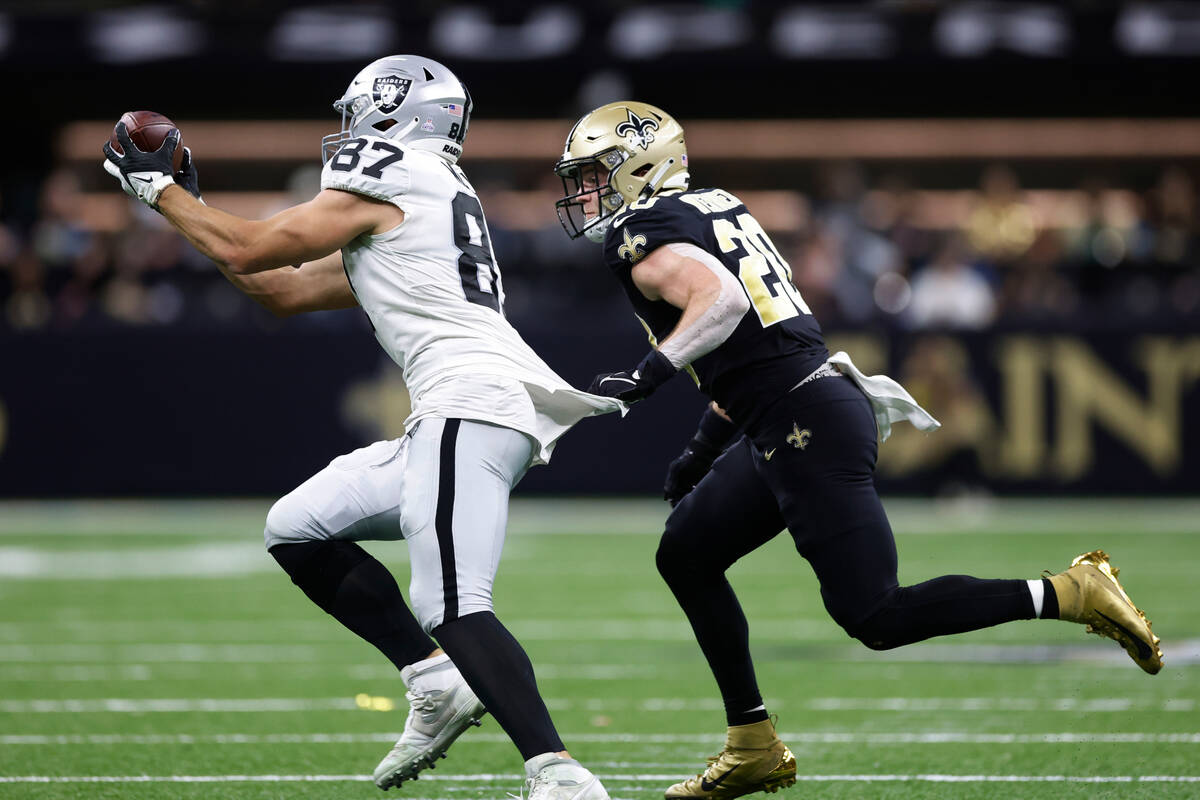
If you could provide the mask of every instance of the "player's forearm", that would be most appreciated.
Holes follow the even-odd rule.
[[[710,289],[690,295],[675,328],[659,345],[659,350],[675,367],[680,368],[711,352],[727,340],[736,328],[748,307],[743,294],[731,291],[722,286],[716,290]]]
[[[158,207],[171,224],[202,253],[232,273],[246,275],[288,266],[326,255],[329,251],[316,254],[304,250],[298,241],[291,241],[284,231],[266,221],[248,220],[201,203],[179,187],[168,187],[161,196]],[[282,218],[282,214],[271,219],[276,221]]]
[[[293,267],[285,267],[253,274],[243,275],[233,272],[224,264],[213,259],[222,274],[235,288],[276,316],[290,316],[298,311],[292,308],[285,299],[285,283],[287,279],[285,273],[298,271]]]
[[[235,287],[276,316],[284,317],[312,311],[341,309],[355,307],[357,303],[341,264],[340,254],[334,254],[318,261],[305,264],[298,268],[290,266],[249,274],[237,274],[218,262],[218,269]]]
[[[253,223],[240,217],[203,204],[178,186],[165,189],[159,200],[158,208],[173,226],[199,251],[219,265],[223,271],[238,274],[260,270],[245,270],[249,248],[253,235]],[[268,269],[273,267],[263,265],[260,269]],[[286,265],[281,263],[272,266],[277,267]]]

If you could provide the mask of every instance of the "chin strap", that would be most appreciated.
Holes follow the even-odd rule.
[[[388,138],[399,140],[404,140],[402,139],[415,128],[419,121],[419,118],[413,118],[408,124],[396,133],[388,135]],[[384,132],[386,136],[389,132]]]
[[[648,197],[653,195],[658,189],[658,183],[662,180],[664,175],[669,168],[675,164],[675,160],[672,156],[663,162],[656,168],[639,194],[640,197]]]

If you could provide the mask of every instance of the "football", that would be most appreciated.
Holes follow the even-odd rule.
[[[130,139],[142,152],[153,152],[159,148],[168,134],[178,127],[167,117],[154,111],[131,111],[123,114],[118,123],[125,123]],[[181,170],[183,157],[182,139],[174,154],[173,161],[173,171]],[[123,150],[118,142],[115,127],[109,141],[116,151],[123,154]]]

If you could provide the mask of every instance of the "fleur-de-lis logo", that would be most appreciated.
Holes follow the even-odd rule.
[[[643,248],[647,242],[646,236],[640,234],[631,236],[630,229],[623,230],[624,244],[619,247],[617,253],[619,258],[627,259],[632,263],[637,263],[645,254]]]
[[[627,109],[628,119],[617,125],[615,132],[618,136],[623,136],[632,145],[640,146],[644,151],[655,139],[653,132],[659,128],[657,121],[650,117],[643,118],[634,113],[632,109]]]
[[[802,450],[806,448],[811,438],[811,431],[807,429],[800,430],[794,421],[792,433],[787,436],[785,441],[795,448]]]

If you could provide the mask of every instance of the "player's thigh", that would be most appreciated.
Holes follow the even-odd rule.
[[[399,509],[409,441],[403,438],[377,442],[339,457],[275,503],[268,514],[265,531],[266,547],[281,543],[331,539],[362,540],[392,540],[402,538]]]
[[[532,453],[532,441],[525,435],[507,428],[468,420],[426,418],[413,431],[402,508],[402,522],[410,548],[412,577],[410,593],[414,612],[426,631],[466,614],[492,610],[492,588],[504,544],[510,491],[524,474]]]
[[[877,446],[874,417],[866,398],[848,380],[829,378],[835,396],[846,395],[840,399],[797,407],[778,419],[758,447],[775,450],[772,460],[756,454],[756,463],[777,500],[799,553],[810,562],[820,583],[823,600],[831,615],[842,624],[857,622],[876,608],[881,598],[896,587],[897,560],[894,537],[874,484],[874,468]]]
[[[706,567],[723,571],[743,556],[762,545],[784,529],[784,521],[771,490],[755,469],[751,442],[744,436],[718,458],[709,473],[676,506],[668,518],[659,548],[659,564],[669,569],[672,561],[703,563]]]

